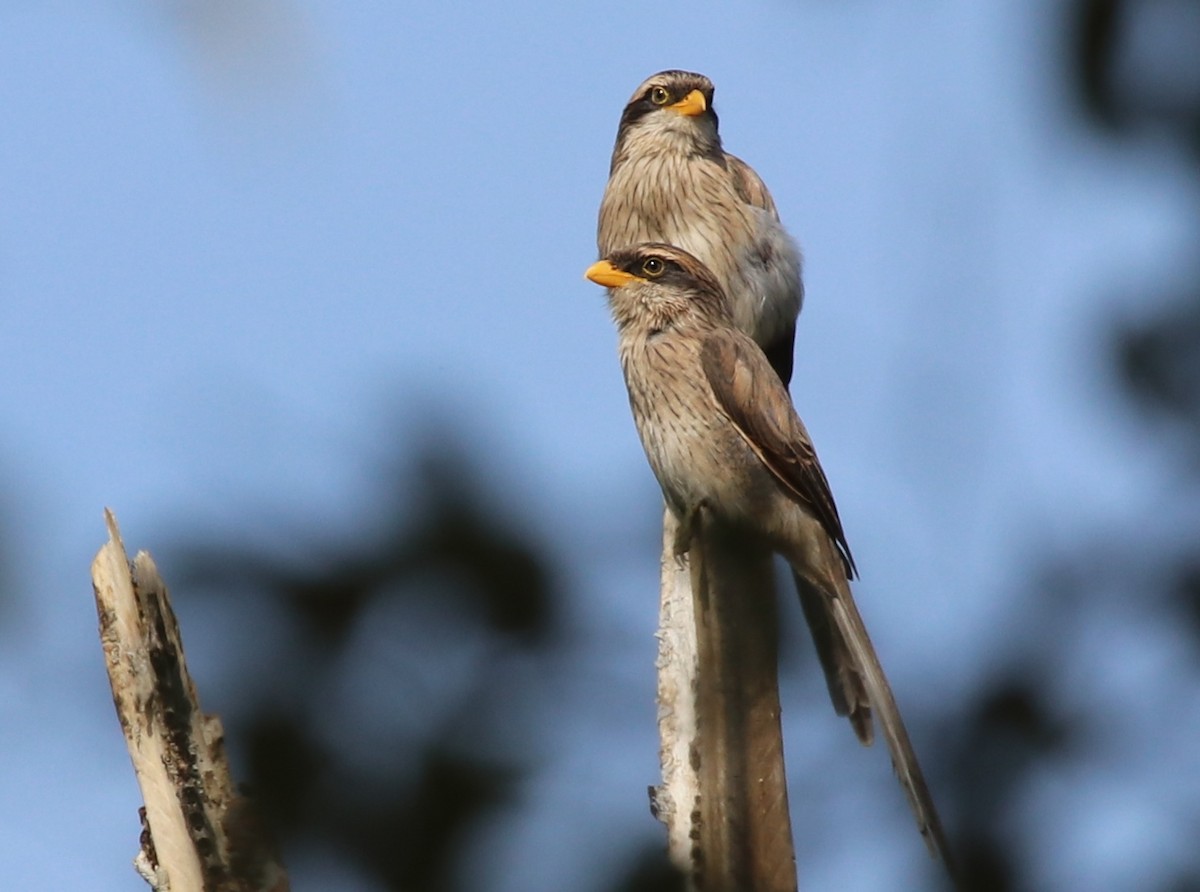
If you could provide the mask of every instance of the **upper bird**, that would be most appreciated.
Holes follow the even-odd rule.
[[[668,506],[678,521],[677,555],[687,552],[698,524],[713,520],[753,536],[790,563],[836,711],[848,716],[862,743],[870,744],[874,717],[884,735],[897,773],[927,844],[950,865],[948,849],[938,816],[891,690],[852,595],[850,581],[856,570],[830,488],[802,420],[760,348],[734,325],[717,277],[694,256],[669,245],[645,244],[613,252],[587,270],[587,278],[609,288],[609,303],[619,333],[619,353],[637,431]]]
[[[712,271],[730,302],[734,324],[757,342],[786,387],[792,376],[795,324],[803,299],[800,250],[784,229],[767,187],[749,165],[723,150],[713,103],[714,85],[705,75],[669,69],[651,76],[638,87],[622,113],[612,157],[610,175],[600,208],[597,238],[600,256],[644,242],[670,243],[696,256]]]

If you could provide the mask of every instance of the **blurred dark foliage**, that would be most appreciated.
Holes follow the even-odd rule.
[[[446,892],[467,887],[460,868],[477,832],[518,804],[538,760],[538,729],[527,703],[541,694],[537,680],[565,671],[565,598],[548,545],[526,530],[520,509],[491,492],[459,445],[465,440],[445,430],[430,435],[412,470],[397,475],[394,490],[381,493],[397,507],[365,545],[309,544],[295,554],[272,555],[263,547],[185,544],[171,560],[178,590],[212,595],[226,624],[254,623],[266,603],[286,617],[283,645],[268,648],[265,633],[251,660],[256,681],[231,697],[223,715],[233,751],[243,756],[249,791],[287,852],[317,851],[339,860],[381,889]],[[658,847],[651,847],[615,874],[611,888],[631,892],[682,889]],[[394,637],[397,654],[387,684],[355,675],[354,649],[362,647],[364,626],[373,634]],[[346,713],[371,714],[361,727],[328,732]],[[363,745],[385,755],[362,762],[353,751]],[[294,540],[307,542],[313,530],[295,530]]]
[[[937,737],[941,745],[931,753],[933,766],[943,775],[935,782],[943,810],[951,817],[958,869],[963,887],[972,892],[1006,892],[1035,886],[1021,855],[1020,805],[1038,769],[1077,755],[1087,732],[1084,716],[1064,714],[1061,706],[1048,700],[1046,680],[1061,676],[1071,649],[1062,647],[1061,630],[1070,628],[1071,613],[1079,608],[1077,599],[1065,596],[1064,580],[1056,579],[1043,585],[1042,615],[1026,629],[1027,635],[1008,655],[1008,663],[997,669],[959,710],[947,715]]]
[[[234,748],[248,756],[250,787],[288,851],[327,851],[382,888],[412,892],[449,892],[465,887],[459,868],[481,827],[496,825],[520,800],[537,765],[536,746],[520,746],[539,737],[532,711],[518,706],[540,696],[531,678],[563,670],[565,596],[548,545],[525,531],[518,504],[488,502],[485,485],[449,434],[395,490],[396,513],[365,546],[325,545],[276,559],[261,550],[222,545],[184,548],[188,572],[173,587],[219,591],[231,623],[254,622],[248,611],[265,598],[291,618],[295,638],[277,652],[258,654],[258,684],[226,722]],[[1074,616],[1098,573],[1120,574],[1112,560],[1095,562],[1087,554],[1049,567],[1028,638],[965,704],[950,705],[933,728],[913,727],[916,738],[938,741],[925,758],[959,857],[964,889],[997,892],[1035,887],[1018,806],[1039,770],[1087,750],[1091,716],[1064,713],[1045,681],[1063,674]],[[1130,38],[1145,16],[1170,16],[1181,4],[1111,0],[1068,2],[1063,56],[1086,120],[1100,135],[1129,143],[1148,131],[1184,147],[1194,176],[1200,173],[1200,103],[1160,79],[1138,76],[1146,68],[1170,73],[1160,57],[1147,67],[1146,48]],[[1151,424],[1177,428],[1193,465],[1200,456],[1200,289],[1199,285],[1163,301],[1158,315],[1123,324],[1111,333],[1112,365],[1120,392]],[[387,756],[361,764],[328,731],[328,706],[315,693],[337,687],[363,630],[391,616],[398,640],[413,641],[412,618],[438,626],[428,631],[437,644],[417,654],[431,664],[399,672],[395,683],[367,698],[376,717],[403,712],[401,727],[377,741]],[[1168,556],[1163,605],[1182,614],[1200,637],[1200,548]],[[664,862],[658,839],[649,839],[644,855],[612,870],[609,889],[640,892],[683,888]],[[436,684],[438,660],[460,663],[475,667],[455,684]],[[1170,890],[1200,889],[1200,864],[1158,887]],[[437,606],[403,613],[403,624],[381,604]],[[436,710],[405,707],[411,699],[438,701]],[[497,719],[495,703],[516,704]]]
[[[1024,639],[960,714],[944,716],[932,762],[945,773],[933,783],[943,795],[958,850],[963,886],[973,892],[1006,892],[1037,887],[1017,804],[1042,772],[1063,760],[1084,758],[1100,737],[1095,728],[1103,716],[1065,712],[1060,698],[1054,700],[1054,680],[1063,678],[1082,633],[1080,619],[1087,610],[1115,609],[1096,593],[1117,588],[1116,602],[1136,600],[1149,616],[1156,608],[1187,617],[1200,645],[1200,548],[1151,556],[1084,542],[1071,554],[1046,556],[1040,580],[1032,580],[1040,613],[1028,623]],[[1162,139],[1179,146],[1188,164],[1180,172],[1195,179],[1200,173],[1200,19],[1193,4],[1144,0],[1076,0],[1068,5],[1064,75],[1071,79],[1087,126],[1134,154],[1139,139]],[[1109,343],[1115,391],[1150,424],[1177,429],[1184,471],[1200,457],[1200,263],[1183,293],[1134,295],[1130,303],[1161,307],[1155,315],[1114,323]],[[1193,854],[1193,864],[1153,889],[1182,890],[1200,889],[1200,863]],[[1145,590],[1147,577],[1165,589],[1158,598]],[[1158,561],[1158,574],[1146,574],[1144,565]]]
[[[287,848],[315,846],[347,860],[387,889],[448,890],[459,888],[455,873],[465,842],[482,821],[515,801],[530,766],[506,753],[511,740],[535,736],[533,729],[516,727],[525,717],[519,709],[505,713],[503,726],[490,715],[487,705],[530,696],[521,689],[521,665],[555,660],[562,596],[544,545],[521,531],[518,520],[486,506],[483,487],[447,435],[392,492],[397,511],[369,543],[358,547],[325,543],[281,558],[228,546],[187,546],[178,560],[182,587],[220,593],[222,606],[232,614],[270,602],[290,619],[288,645],[256,654],[255,671],[261,685],[225,716],[233,747],[248,756],[251,793]],[[364,632],[394,631],[398,648],[428,635],[434,644],[414,647],[387,672],[388,683],[345,677]],[[401,724],[389,733],[378,730],[385,721],[354,728],[354,713],[401,714]],[[363,767],[338,744],[338,737],[386,753]],[[475,668],[449,684],[438,685],[439,664],[465,659]],[[348,715],[347,727],[331,737],[327,725]],[[249,615],[225,621],[255,622]]]

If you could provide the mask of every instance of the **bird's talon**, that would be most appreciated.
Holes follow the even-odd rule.
[[[674,553],[677,563],[682,565],[689,551],[699,524],[699,516],[703,506],[702,502],[691,509],[679,520],[674,539]]]

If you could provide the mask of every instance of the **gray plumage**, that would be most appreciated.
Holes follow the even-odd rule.
[[[785,385],[791,381],[795,324],[803,299],[800,251],[782,225],[767,187],[749,165],[723,150],[713,105],[713,84],[701,74],[673,70],[656,73],[639,86],[623,111],[613,152],[609,178],[600,208],[597,237],[601,257],[618,249],[648,242],[670,243],[695,255],[710,269],[729,298],[734,324],[760,344]]]
[[[762,539],[791,564],[836,711],[847,716],[863,744],[872,743],[873,716],[887,743],[896,772],[931,851],[950,863],[943,831],[895,700],[850,591],[854,563],[828,483],[806,430],[762,350],[736,327],[717,277],[696,258],[674,247],[653,243],[615,252],[589,269],[587,277],[609,288],[609,303],[619,334],[619,354],[637,430],[668,506],[681,523],[677,553],[687,552],[690,532],[701,515]]]

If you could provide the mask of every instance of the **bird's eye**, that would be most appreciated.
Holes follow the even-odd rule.
[[[657,106],[665,105],[670,100],[670,94],[665,87],[655,86],[650,90],[649,97],[652,103]]]
[[[656,277],[661,276],[665,269],[665,265],[663,261],[656,257],[652,257],[645,260],[642,265],[642,272],[649,277]]]

